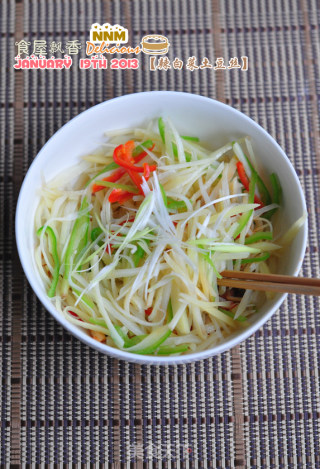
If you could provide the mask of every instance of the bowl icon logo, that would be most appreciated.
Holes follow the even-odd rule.
[[[160,55],[167,54],[169,49],[170,45],[168,38],[164,36],[155,34],[151,34],[143,37],[141,41],[142,50],[145,54],[154,55]]]

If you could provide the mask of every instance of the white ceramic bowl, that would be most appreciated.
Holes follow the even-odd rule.
[[[153,118],[161,116],[169,116],[182,134],[196,135],[209,143],[213,149],[245,135],[252,136],[255,153],[260,163],[269,173],[276,171],[281,181],[283,190],[282,222],[289,225],[302,215],[306,208],[304,196],[297,176],[289,160],[281,148],[267,132],[251,119],[233,108],[214,100],[201,96],[178,92],[156,91],[127,95],[99,104],[82,113],[62,127],[45,145],[34,160],[24,180],[19,196],[16,213],[16,239],[21,262],[25,273],[34,291],[42,303],[58,322],[77,338],[99,351],[120,359],[147,364],[178,364],[206,358],[228,350],[246,339],[261,327],[281,305],[286,295],[277,295],[274,300],[266,302],[255,317],[254,323],[244,330],[233,335],[219,345],[208,350],[183,356],[171,357],[140,356],[113,348],[97,342],[82,329],[68,322],[55,308],[46,294],[44,287],[34,266],[33,257],[35,239],[33,219],[39,198],[38,193],[43,175],[48,180],[77,162],[83,156],[97,147],[105,140],[103,134],[106,130],[143,125]],[[307,224],[304,225],[282,262],[281,272],[290,275],[298,275],[305,252],[307,236]]]

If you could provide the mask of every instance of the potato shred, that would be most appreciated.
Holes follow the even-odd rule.
[[[220,343],[233,333],[249,324],[268,294],[219,287],[216,282],[223,270],[246,270],[266,273],[276,271],[278,257],[291,242],[305,221],[305,215],[282,235],[274,230],[275,221],[281,211],[281,184],[275,172],[266,179],[259,173],[251,141],[246,137],[212,151],[195,136],[181,136],[169,119],[160,118],[145,127],[108,132],[105,144],[69,170],[52,180],[43,183],[35,219],[37,238],[34,256],[39,273],[54,306],[71,322],[87,330],[92,337],[113,347],[139,354],[178,355],[208,349]]]

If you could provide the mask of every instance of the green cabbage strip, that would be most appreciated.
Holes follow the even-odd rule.
[[[266,252],[261,256],[253,258],[242,259],[241,262],[241,264],[246,264],[256,262],[260,262],[265,261],[270,257],[270,253]]]
[[[118,168],[120,166],[114,162],[113,162],[107,165],[102,169],[86,183],[84,187],[86,188],[87,187],[100,175]],[[152,147],[153,143],[151,140],[147,140],[133,149],[132,155],[134,158],[138,156],[144,151],[145,151],[142,147],[148,148]]]
[[[47,234],[49,238],[49,242],[51,246],[51,247],[50,251],[54,262],[54,269],[53,271],[51,284],[47,294],[50,298],[54,297],[59,278],[60,264],[59,257],[57,251],[57,240],[55,234],[53,230],[50,226],[47,226],[45,230],[45,234]],[[40,235],[44,229],[43,225],[42,227],[38,229],[37,234],[39,237]]]
[[[273,198],[272,202],[278,204],[280,204],[281,199],[282,191],[281,185],[278,177],[276,173],[272,173],[270,176],[270,181],[272,186]],[[270,219],[273,215],[273,214],[279,209],[275,208],[267,212],[264,216],[265,218]]]
[[[189,348],[189,346],[185,344],[180,344],[182,345],[172,346],[160,346],[158,351],[157,354],[158,355],[166,355],[180,353],[186,352]]]
[[[87,243],[89,226],[89,219],[90,221],[89,213],[87,213],[77,218],[74,224],[68,246],[66,252],[64,262],[64,272],[61,295],[64,296],[66,295],[69,287],[69,276],[72,269],[73,262],[73,258],[76,253],[80,253]],[[80,212],[85,210],[89,205],[86,197],[85,196],[80,207]]]
[[[262,179],[254,168],[248,157],[245,155],[246,160],[253,174],[251,175],[256,174],[257,180],[257,184],[261,197],[262,202],[266,205],[270,205],[272,202],[270,194]]]
[[[252,216],[253,210],[251,210],[241,215],[239,220],[238,222],[238,226],[233,236],[234,239],[237,238],[246,226],[249,221],[251,216]],[[249,186],[249,194],[248,203],[254,203],[255,185],[256,185],[257,177],[257,172],[253,172],[252,175]]]
[[[273,238],[273,234],[270,232],[259,232],[255,233],[245,239],[245,243],[246,245],[255,243],[256,242],[262,240],[272,240]]]
[[[221,307],[218,307],[219,311],[220,311],[227,315],[236,321],[242,322],[246,322],[247,320],[247,318],[243,316],[238,316],[235,320],[234,317],[235,313],[232,313],[232,312]]]

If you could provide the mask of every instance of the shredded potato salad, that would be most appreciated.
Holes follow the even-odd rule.
[[[248,325],[269,293],[240,290],[217,286],[223,270],[241,270],[267,273],[277,271],[277,259],[293,239],[306,219],[303,215],[285,234],[274,231],[274,220],[281,211],[281,184],[275,172],[266,178],[259,174],[250,138],[245,137],[212,151],[195,136],[180,136],[170,119],[160,118],[145,128],[127,129],[109,132],[107,142],[94,153],[86,156],[79,164],[52,180],[43,184],[35,219],[36,240],[35,261],[48,295],[57,309],[72,323],[86,329],[93,338],[108,345],[137,354],[166,355],[179,355],[207,349],[219,344],[232,334]]]

